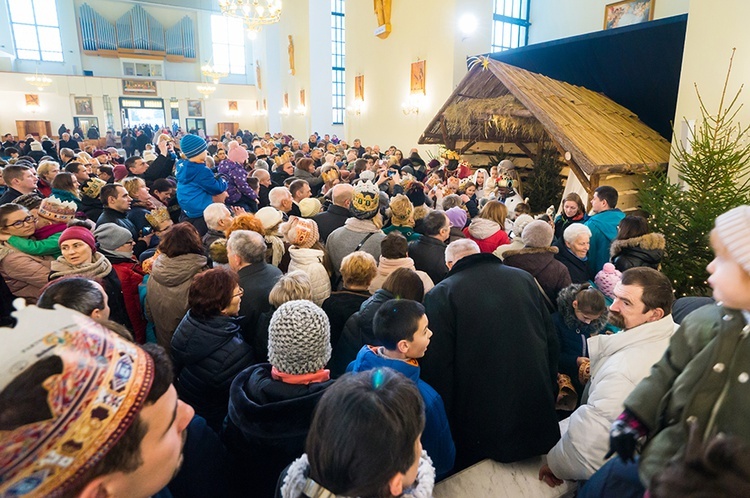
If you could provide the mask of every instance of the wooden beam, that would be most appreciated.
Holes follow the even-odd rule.
[[[466,145],[463,146],[459,151],[460,154],[463,154],[475,144],[476,144],[476,140],[469,140]]]
[[[533,154],[529,148],[524,144],[521,142],[514,142],[514,144],[526,154],[532,161],[536,162],[536,154]]]
[[[590,190],[588,188],[587,191],[589,194],[587,204],[587,212],[591,211],[592,204],[592,200],[594,191],[599,187],[600,178],[600,174],[592,174],[590,177],[590,182],[589,186]]]
[[[589,197],[589,201],[593,194],[593,190],[589,179],[584,172],[572,159],[568,159],[569,152],[564,149],[552,136],[551,139],[552,142],[558,150],[564,161],[570,168],[581,183]],[[597,177],[597,183],[598,181],[598,175]]]

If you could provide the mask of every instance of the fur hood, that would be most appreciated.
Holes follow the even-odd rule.
[[[657,233],[649,233],[642,236],[625,239],[615,239],[610,246],[610,255],[614,256],[620,253],[625,248],[638,248],[649,251],[654,250],[659,250],[664,251],[665,247],[665,238],[663,234]]]
[[[502,253],[503,259],[513,256],[522,255],[535,254],[548,253],[557,254],[559,250],[557,247],[551,246],[546,247],[525,247],[521,249],[513,250],[508,250]]]
[[[566,325],[570,328],[576,328],[579,323],[581,328],[587,327],[592,335],[603,330],[607,324],[608,314],[606,311],[597,319],[593,321],[588,325],[584,324],[577,319],[572,305],[576,295],[584,284],[573,284],[559,291],[557,302],[558,310]]]

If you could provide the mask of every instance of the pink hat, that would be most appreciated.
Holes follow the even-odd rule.
[[[113,172],[115,180],[119,182],[119,181],[128,176],[128,172],[127,168],[123,165],[118,165],[113,168]]]
[[[236,163],[244,164],[248,157],[248,151],[244,148],[239,145],[236,141],[231,141],[228,145],[228,149],[227,156],[230,160]]]
[[[82,226],[72,226],[63,231],[58,241],[58,245],[59,245],[68,240],[80,240],[87,244],[91,249],[94,254],[96,251],[96,242],[94,236],[90,230]]]
[[[596,287],[606,296],[611,299],[614,299],[614,289],[617,283],[619,283],[621,278],[622,273],[618,270],[615,267],[612,263],[606,263],[601,271],[598,272],[594,280]]]

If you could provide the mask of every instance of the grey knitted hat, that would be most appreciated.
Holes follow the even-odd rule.
[[[295,300],[282,304],[274,313],[269,324],[268,353],[269,363],[282,373],[297,375],[313,373],[325,367],[331,357],[330,328],[328,317],[322,309],[310,301],[304,300]]]

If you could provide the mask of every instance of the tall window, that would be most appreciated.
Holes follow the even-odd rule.
[[[243,23],[240,19],[226,17],[222,15],[212,15],[211,20],[211,27],[213,50],[213,65],[216,70],[223,72],[242,75],[246,74],[245,57],[245,35]]]
[[[491,52],[497,52],[524,46],[528,43],[529,11],[529,0],[494,0],[493,27],[493,34]]]
[[[343,124],[345,111],[345,27],[344,8],[345,0],[331,0],[331,29],[332,51],[332,124]]]
[[[12,27],[17,57],[21,59],[44,61],[63,62],[62,48],[55,0],[8,0]]]

